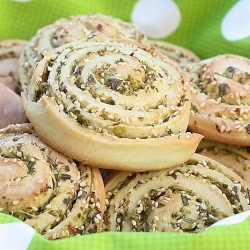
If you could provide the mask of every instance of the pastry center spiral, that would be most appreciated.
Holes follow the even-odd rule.
[[[61,110],[82,126],[87,126],[92,129],[114,135],[118,137],[141,138],[164,136],[172,132],[172,128],[167,128],[167,122],[175,119],[184,112],[188,112],[189,90],[186,85],[186,76],[176,66],[166,62],[161,55],[145,46],[140,47],[135,43],[126,43],[114,41],[101,41],[103,42],[72,43],[61,48],[52,56],[45,57],[37,71],[36,77],[28,93],[33,101],[37,101],[44,95],[48,96],[54,99]],[[184,132],[186,128],[185,122],[182,129],[178,127],[174,133]]]

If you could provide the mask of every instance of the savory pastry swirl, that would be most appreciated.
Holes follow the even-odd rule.
[[[250,93],[249,83],[250,65],[250,60],[246,58],[236,55],[226,54],[210,58],[197,63],[196,64],[189,73],[191,88],[192,101],[189,127],[190,131],[201,133],[206,139],[231,144],[242,146],[250,146],[250,103],[249,99]]]
[[[140,43],[129,41],[123,41],[106,40],[95,42],[72,42],[60,47],[49,53],[39,62],[26,95],[22,95],[24,110],[38,135],[49,145],[72,158],[83,161],[93,166],[110,169],[141,171],[152,170],[152,166],[158,169],[169,167],[179,164],[187,160],[194,152],[202,136],[198,134],[186,133],[190,110],[190,94],[186,76],[182,70],[158,52]]]
[[[109,179],[105,185],[107,203],[104,215],[104,223],[106,231],[124,231],[147,232],[191,232],[196,233],[204,231],[207,227],[220,220],[231,215],[239,213],[243,211],[249,210],[249,190],[247,184],[237,175],[228,168],[209,158],[201,155],[194,154],[187,162],[179,166],[159,171],[139,173],[129,172],[118,172]]]
[[[17,93],[20,94],[21,88],[19,80],[19,58],[25,45],[27,44],[27,41],[16,39],[8,39],[0,42],[0,82]]]
[[[86,15],[78,15],[67,18],[61,18],[50,24],[38,30],[37,32],[27,45],[22,53],[20,63],[20,79],[23,90],[29,83],[37,62],[41,60],[46,52],[67,43],[78,40],[90,40],[102,38],[120,38],[131,39],[140,42],[146,41],[146,36],[139,31],[137,27],[133,24],[114,17],[101,14],[90,14]]]
[[[213,141],[205,140],[203,139],[200,143],[198,147],[196,152],[199,154],[204,155],[213,159],[219,162],[238,174],[248,185],[250,188],[250,151],[249,147],[240,146],[232,145],[227,144]]]
[[[194,62],[198,62],[201,60],[195,53],[184,47],[164,41],[158,40],[150,40],[150,38],[147,42],[153,47],[155,48],[164,55],[166,56],[178,64],[183,70],[187,71],[191,68],[191,64]]]
[[[101,175],[98,169],[91,168],[62,155],[49,147],[41,141],[34,133],[30,124],[22,124],[20,125],[12,125],[0,130],[0,206],[1,212],[15,216],[34,228],[47,239],[52,239],[63,238],[87,233],[98,232],[102,223],[102,218],[104,209],[105,197],[104,187]]]
[[[23,109],[20,95],[19,95],[8,87],[0,82],[0,128],[4,128],[10,124],[22,123],[27,122],[27,118],[25,117]]]

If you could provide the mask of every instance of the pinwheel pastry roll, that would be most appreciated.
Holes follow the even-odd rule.
[[[235,172],[244,179],[246,183],[250,186],[250,151],[249,147],[240,146],[232,145],[227,144],[203,139],[200,143],[198,147],[196,152],[199,154],[204,155],[213,159],[219,162],[229,168],[233,171]]]
[[[75,42],[69,43],[48,53],[38,64],[27,93],[22,95],[23,104],[26,115],[37,133],[47,144],[72,158],[83,161],[92,166],[109,169],[143,171],[165,168],[184,162],[194,153],[202,136],[198,134],[186,133],[190,110],[190,94],[185,73],[178,67],[159,53],[140,43],[129,41],[122,41],[107,40],[95,42]]]
[[[151,46],[155,48],[164,55],[166,56],[178,64],[183,70],[187,71],[191,68],[191,64],[194,62],[199,62],[201,59],[192,51],[184,47],[168,42],[161,40],[154,40],[148,39],[147,41]]]
[[[19,80],[19,58],[22,51],[24,47],[27,43],[27,41],[18,39],[6,39],[8,40],[4,40],[0,41],[0,82],[8,87],[17,93],[20,94],[21,90],[21,88]]]
[[[0,82],[0,128],[4,128],[10,124],[22,123],[27,122],[27,119],[24,113],[22,106],[21,98],[18,94],[8,87]]]
[[[35,134],[30,124],[20,124],[16,125],[12,125],[0,130],[0,212],[12,215],[18,218],[34,228],[39,233],[47,239],[54,239],[63,238],[90,233],[99,232],[102,221],[105,203],[105,194],[103,182],[101,175],[98,169],[92,168],[65,156],[52,149],[42,142]]]
[[[250,146],[250,99],[250,90],[249,86],[250,82],[250,60],[243,57],[231,54],[225,54],[203,60],[197,63],[188,74],[189,76],[191,88],[191,109],[189,126],[189,130],[202,134],[206,139],[241,146]]]
[[[30,81],[32,75],[37,62],[41,60],[46,52],[67,43],[78,40],[97,40],[101,38],[122,38],[135,40],[139,42],[143,42],[147,40],[145,35],[141,33],[133,23],[124,21],[118,18],[98,13],[93,13],[86,15],[77,15],[66,18],[60,18],[53,23],[39,29],[26,46],[21,56],[20,63],[20,79],[22,87],[25,90]]]
[[[247,184],[236,174],[228,168],[209,158],[195,153],[187,162],[175,167],[158,171],[138,173],[121,171],[110,177],[105,186],[107,203],[104,215],[104,227],[106,231],[149,232],[181,232],[198,233],[202,232],[212,224],[224,218],[241,212],[249,210],[249,190]]]

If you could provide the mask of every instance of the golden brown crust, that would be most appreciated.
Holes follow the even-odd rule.
[[[93,13],[86,15],[77,15],[66,18],[61,18],[50,24],[38,30],[37,32],[25,47],[20,59],[20,79],[23,90],[28,86],[37,62],[41,60],[46,53],[50,50],[61,46],[67,43],[79,40],[89,41],[90,40],[96,40],[106,38],[118,38],[136,40],[134,41],[143,42],[147,40],[145,35],[141,33],[137,27],[133,23],[127,22],[115,17],[97,13]]]
[[[194,152],[202,136],[197,134],[186,133],[189,116],[190,100],[190,94],[185,82],[186,77],[183,71],[156,51],[146,51],[151,48],[135,42],[108,40],[104,41],[83,43],[79,42],[67,44],[48,54],[39,62],[35,72],[27,95],[23,94],[22,98],[25,112],[37,133],[44,141],[61,152],[73,158],[84,161],[88,164],[102,168],[140,171],[153,170],[169,167],[186,161]],[[65,68],[60,62],[65,56],[69,58],[65,62]],[[68,75],[72,70],[72,66],[75,73]],[[61,72],[59,77],[57,71]],[[49,83],[53,81],[53,86]]]
[[[201,133],[206,139],[231,144],[242,146],[250,146],[250,113],[249,98],[250,94],[249,83],[250,63],[249,59],[235,55],[225,54],[227,55],[219,55],[215,57],[204,60],[196,64],[189,73],[192,100],[189,126],[189,130],[194,132]]]
[[[81,162],[77,162],[59,153],[45,144],[35,135],[31,124],[20,124],[16,125],[12,125],[0,130],[0,162],[1,166],[0,171],[0,204],[1,212],[15,216],[34,228],[39,233],[43,235],[46,239],[55,239],[96,232],[101,231],[102,220],[105,203],[105,194],[103,181],[99,170],[85,165]]]
[[[0,128],[3,128],[9,125],[9,124],[13,124],[27,122],[27,119],[24,114],[22,107],[21,97],[12,90],[5,85],[0,82]]]
[[[185,163],[176,167],[158,171],[141,173],[127,172],[117,172],[107,180],[105,187],[106,188],[107,206],[104,215],[104,223],[106,231],[127,231],[146,232],[150,231],[163,232],[190,232],[197,233],[201,232],[214,223],[226,217],[245,211],[249,210],[249,190],[247,184],[236,174],[226,167],[215,161],[210,158],[201,155],[195,154]]]

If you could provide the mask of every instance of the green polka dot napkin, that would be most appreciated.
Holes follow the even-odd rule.
[[[37,0],[30,1],[18,0],[0,0],[0,21],[1,25],[0,32],[0,40],[10,38],[30,39],[35,33],[38,28],[51,23],[61,17],[66,17],[76,14],[86,14],[92,12],[98,12],[118,17],[126,21],[132,21],[147,35],[153,38],[164,40],[178,44],[188,48],[192,50],[202,58],[206,58],[223,53],[233,53],[249,57],[250,55],[248,48],[250,41],[250,16],[248,11],[250,7],[250,2],[247,0],[236,0],[220,1],[212,0],[208,1],[200,0],[191,0],[187,1],[177,0],[103,0],[97,0],[93,1],[85,0],[45,0],[41,1]]]
[[[139,233],[129,232],[125,233],[117,232],[108,232],[86,235],[51,241],[45,239],[26,224],[11,216],[3,214],[0,214],[0,240],[0,249],[11,250],[23,250],[27,249],[32,250],[67,250],[71,249],[98,250],[166,250],[224,250],[250,250],[250,244],[249,238],[250,232],[250,221],[249,212],[244,212],[241,214],[236,215],[224,222],[220,225],[211,227],[204,232],[199,234],[185,233]]]
[[[246,0],[211,1],[197,0],[182,1],[178,0],[97,0],[93,1],[85,0],[46,0],[20,1],[0,0],[0,40],[15,38],[28,40],[36,33],[37,29],[53,22],[59,18],[77,14],[86,14],[92,12],[97,12],[118,17],[126,21],[132,21],[147,35],[152,38],[168,41],[188,48],[196,53],[200,58],[207,58],[218,54],[233,53],[250,57],[250,17],[249,13],[250,1]],[[147,250],[151,249],[158,250],[168,249],[175,250],[224,250],[235,249],[245,250],[250,249],[250,220],[249,213],[243,213],[233,217],[217,226],[213,226],[201,234],[181,233],[115,233],[109,232],[87,235],[52,241],[46,240],[26,224],[11,216],[0,213],[0,249],[22,250],[27,249],[34,250],[53,249],[116,250]]]

